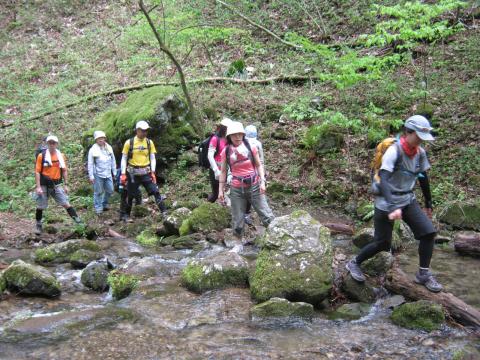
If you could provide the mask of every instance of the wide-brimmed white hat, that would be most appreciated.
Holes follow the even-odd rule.
[[[99,138],[106,138],[106,136],[105,132],[99,130],[94,132],[94,140],[97,140]]]
[[[137,129],[146,130],[150,128],[149,124],[146,121],[142,120],[138,122],[137,123],[135,129]]]
[[[48,135],[45,141],[48,143],[49,141],[53,141],[54,142],[59,143],[59,141],[57,137],[53,135]]]
[[[242,122],[232,121],[230,125],[228,127],[226,136],[232,135],[233,134],[240,133],[245,134],[245,132]]]

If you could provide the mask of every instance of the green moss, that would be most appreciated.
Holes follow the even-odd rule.
[[[314,309],[312,305],[307,303],[291,302],[285,299],[279,298],[274,298],[262,303],[254,306],[251,310],[251,315],[259,317],[294,317],[311,318],[314,313]]]
[[[198,264],[191,262],[186,266],[182,272],[182,284],[190,290],[199,293],[214,289],[218,289],[225,288],[229,286],[246,286],[248,282],[248,270],[245,268],[240,268],[216,269],[215,267]]]
[[[400,326],[412,329],[421,329],[429,332],[438,329],[445,320],[445,316],[441,305],[432,302],[421,300],[416,302],[404,304],[394,309],[391,318],[394,323]]]
[[[186,235],[192,232],[192,228],[189,219],[187,219],[183,221],[182,224],[179,229],[179,235],[182,236]]]
[[[197,208],[192,211],[192,215],[188,219],[190,227],[193,232],[203,232],[220,231],[229,226],[231,221],[231,217],[229,209],[216,203],[212,203],[206,202],[201,205]]]
[[[112,291],[112,295],[114,299],[119,300],[124,298],[128,296],[136,287],[138,285],[139,279],[137,276],[126,274],[115,270],[110,273],[108,277],[107,281],[110,286]]]
[[[74,268],[82,268],[92,261],[99,259],[101,256],[99,253],[92,251],[84,249],[80,249],[75,252],[74,252],[70,258],[70,262]]]
[[[71,257],[76,250],[82,249],[89,250],[95,252],[100,250],[100,246],[96,242],[87,240],[71,240],[61,243],[53,244],[41,249],[37,249],[34,254],[35,261],[38,263],[56,263],[69,262]]]
[[[132,208],[132,210],[131,215],[136,218],[142,218],[146,217],[150,215],[150,211],[148,207],[141,205],[137,205]]]
[[[3,273],[0,273],[0,295],[4,292],[7,286],[6,281],[3,275]]]
[[[360,318],[368,314],[370,310],[371,306],[370,304],[362,303],[351,303],[349,304],[345,304],[341,306],[335,311],[329,315],[329,319],[334,320],[338,319],[351,320],[355,320]]]
[[[153,233],[151,229],[146,229],[136,236],[136,241],[143,246],[150,247],[152,247],[158,245],[160,240],[156,235],[157,234]]]

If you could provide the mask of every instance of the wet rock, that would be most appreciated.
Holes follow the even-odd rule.
[[[126,264],[122,266],[121,271],[125,273],[130,275],[134,275],[138,277],[147,278],[162,276],[170,276],[179,274],[181,270],[181,267],[179,263],[170,261],[166,261],[159,257],[146,257],[142,258],[130,258]]]
[[[397,325],[411,329],[421,329],[429,332],[438,329],[445,321],[445,316],[441,305],[425,300],[420,300],[420,301],[404,304],[394,309],[391,316],[392,321]]]
[[[60,263],[69,262],[71,257],[76,250],[83,249],[93,251],[99,251],[100,249],[99,245],[96,242],[83,239],[76,239],[50,245],[44,248],[38,249],[35,252],[34,256],[35,262],[42,264],[43,263]]]
[[[362,270],[367,274],[371,276],[378,276],[383,275],[392,267],[393,263],[393,255],[389,252],[382,251],[371,258],[365,261],[361,264]]]
[[[439,213],[438,216],[439,221],[460,229],[480,231],[480,201],[475,202],[457,202],[446,205]]]
[[[179,230],[184,220],[185,220],[191,216],[192,212],[190,209],[183,207],[175,210],[170,214],[166,218],[163,223],[165,227],[167,235],[179,235]]]
[[[79,249],[71,255],[70,260],[70,262],[73,268],[77,269],[81,269],[86,267],[90,262],[100,259],[103,256],[97,252],[92,251],[84,249]]]
[[[109,286],[107,280],[109,273],[109,268],[107,262],[92,262],[83,270],[81,276],[81,280],[82,284],[91,289],[95,291],[105,291]]]
[[[261,303],[273,297],[280,297],[292,301],[302,301],[317,306],[329,295],[333,280],[332,267],[333,256],[332,251],[332,242],[329,230],[314,219],[306,211],[296,211],[291,214],[277,218],[270,224],[262,238],[258,240],[258,244],[261,248],[256,264],[254,272],[250,279],[251,293],[254,299]]]
[[[372,303],[375,301],[376,295],[373,287],[368,280],[362,283],[360,283],[353,279],[350,275],[346,275],[342,284],[342,288],[343,292],[347,295],[349,299],[356,301],[367,303]]]
[[[330,319],[335,320],[341,319],[348,320],[356,320],[368,314],[371,308],[371,305],[366,303],[349,303],[342,305],[338,308],[331,314],[329,316]]]
[[[108,276],[108,283],[112,291],[112,297],[117,300],[123,299],[129,295],[136,287],[138,285],[139,279],[136,275],[127,274],[116,270],[111,272]]]
[[[197,208],[193,210],[191,215],[185,220],[183,222],[179,229],[179,235],[185,235],[191,233],[198,232],[207,233],[213,231],[220,231],[229,226],[231,219],[231,217],[229,209],[216,203],[205,202]]]
[[[374,229],[369,227],[365,228],[363,228],[356,231],[355,235],[354,235],[352,240],[354,245],[359,248],[362,248],[368,244],[368,243],[373,242],[374,234]]]
[[[225,288],[232,286],[246,286],[248,283],[248,263],[238,254],[231,252],[222,252],[205,258],[200,260],[192,260],[182,272],[182,282],[189,290],[200,293],[204,292],[208,290]]]
[[[276,297],[260,304],[254,306],[251,310],[251,315],[254,317],[298,317],[310,319],[312,318],[314,313],[314,309],[312,305],[307,303],[301,302],[291,302],[283,298],[276,298]]]
[[[16,260],[4,271],[3,276],[7,284],[7,288],[13,292],[25,295],[39,295],[49,297],[58,297],[61,293],[60,285],[56,278],[48,271],[42,267],[26,263],[21,260]]]
[[[405,303],[406,302],[405,298],[401,295],[396,295],[386,298],[382,301],[382,305],[384,308],[393,309]]]

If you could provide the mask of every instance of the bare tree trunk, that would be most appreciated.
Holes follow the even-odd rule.
[[[180,64],[170,50],[166,45],[158,33],[151,19],[147,10],[144,5],[143,0],[139,0],[139,5],[147,20],[159,44],[160,50],[166,54],[174,64],[179,74],[181,86],[189,108],[193,121],[193,126],[198,132],[202,133],[202,128],[196,115],[196,112],[192,101],[187,87],[183,70]]]

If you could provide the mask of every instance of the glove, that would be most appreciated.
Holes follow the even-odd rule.
[[[155,184],[157,183],[156,176],[154,172],[151,172],[150,175],[153,183]]]
[[[122,174],[120,177],[120,183],[124,186],[126,185],[127,181],[127,176],[126,174]]]

